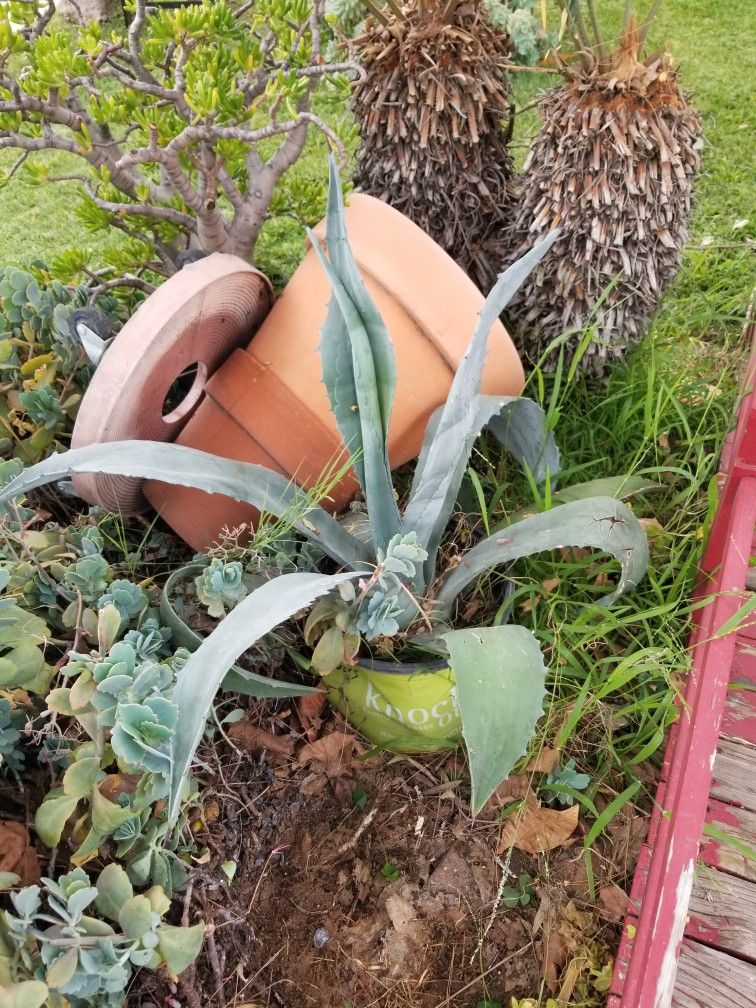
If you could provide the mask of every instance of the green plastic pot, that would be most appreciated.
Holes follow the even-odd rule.
[[[353,667],[343,667],[324,677],[331,705],[344,715],[349,724],[381,749],[388,749],[399,752],[421,752],[456,747],[462,740],[462,724],[456,698],[454,673],[443,661],[419,663],[396,663],[362,659]]]
[[[345,716],[350,725],[379,748],[402,752],[428,752],[456,747],[461,741],[461,720],[456,700],[454,675],[444,661],[417,663],[393,663],[361,658],[355,667],[344,667],[324,677],[331,705]],[[171,598],[181,583],[192,578],[204,569],[203,563],[192,563],[171,573],[162,592],[160,608],[161,620],[173,631],[173,642],[194,652],[204,639],[188,626],[173,609]],[[268,679],[234,665],[224,680],[223,688],[259,697],[280,697],[313,694],[317,689]]]

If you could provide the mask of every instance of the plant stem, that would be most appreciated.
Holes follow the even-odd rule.
[[[640,51],[645,43],[648,34],[652,24],[657,16],[661,7],[662,0],[652,0],[651,5],[644,21],[639,31],[638,38],[638,50]]]

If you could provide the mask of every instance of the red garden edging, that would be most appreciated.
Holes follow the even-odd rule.
[[[741,608],[756,517],[756,323],[752,309],[744,332],[752,347],[737,426],[723,449],[719,504],[700,567],[696,599],[712,598],[697,612],[690,644],[692,663],[679,718],[670,732],[647,839],[641,849],[619,946],[607,1008],[668,1008],[671,1002],[712,781],[712,774],[729,681],[735,655],[736,630],[717,637],[717,631]]]

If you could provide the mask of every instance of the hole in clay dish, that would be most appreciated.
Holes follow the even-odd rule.
[[[194,362],[186,367],[173,382],[167,392],[162,407],[163,420],[168,424],[172,424],[188,418],[197,406],[201,397],[208,377],[206,364],[202,362]]]

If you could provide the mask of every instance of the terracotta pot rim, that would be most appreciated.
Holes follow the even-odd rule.
[[[367,671],[378,672],[401,676],[409,676],[425,673],[433,673],[450,667],[448,661],[441,659],[436,661],[420,662],[407,662],[385,661],[374,659],[358,657],[356,661],[356,667]]]

